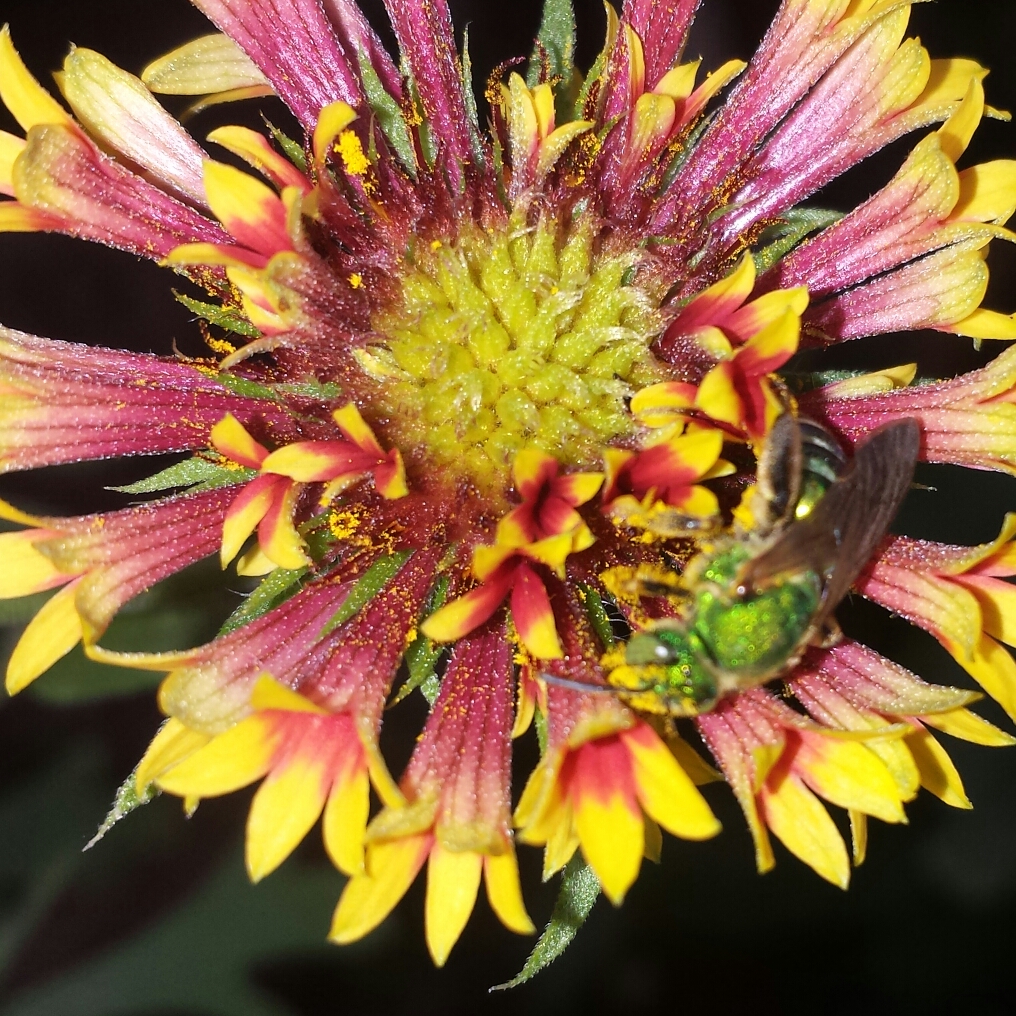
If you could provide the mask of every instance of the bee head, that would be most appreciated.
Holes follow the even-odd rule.
[[[685,657],[690,651],[690,645],[687,636],[681,630],[661,627],[651,631],[645,631],[634,635],[627,644],[625,651],[625,662],[630,666],[652,665],[667,666]]]

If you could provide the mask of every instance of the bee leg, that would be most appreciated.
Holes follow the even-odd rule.
[[[842,641],[843,635],[842,630],[834,617],[830,616],[823,621],[822,625],[816,634],[815,645],[822,649],[828,649],[834,647]]]

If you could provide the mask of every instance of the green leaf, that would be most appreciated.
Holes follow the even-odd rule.
[[[680,170],[687,161],[707,128],[715,117],[715,113],[710,113],[702,118],[694,127],[683,143],[683,147],[676,153],[673,159],[666,169],[660,184],[659,193],[663,194],[670,188]]]
[[[417,688],[421,688],[432,706],[441,682],[436,673],[436,664],[445,648],[420,633],[407,650],[403,658],[408,670],[408,677],[390,702],[390,707],[398,704]],[[449,584],[447,576],[441,576],[430,595],[420,618],[421,622],[427,617],[444,604]]]
[[[278,401],[278,394],[270,388],[255,382],[224,372],[217,374],[215,379],[226,388],[238,395],[251,398]]]
[[[402,551],[380,558],[359,578],[342,604],[333,616],[324,626],[319,637],[323,638],[356,615],[377,595],[412,555],[412,551]]]
[[[842,213],[826,209],[796,208],[783,214],[779,222],[765,231],[761,237],[762,248],[753,254],[757,274],[762,275],[785,257],[812,232],[827,227],[842,219]]]
[[[119,492],[131,494],[151,493],[175,488],[190,487],[200,484],[202,489],[207,489],[246,482],[257,475],[255,470],[230,468],[200,456],[196,456],[167,468],[149,477],[128,485],[108,488]]]
[[[257,587],[245,600],[226,620],[218,632],[219,636],[227,634],[264,615],[299,591],[299,581],[307,572],[306,568],[290,570],[278,568],[265,577]]]
[[[594,61],[579,88],[571,114],[566,120],[585,119],[585,108],[596,83],[604,74],[610,57],[614,41],[608,37],[605,41],[604,46]]]
[[[254,339],[261,337],[261,332],[246,319],[238,310],[220,305],[201,301],[194,299],[174,290],[173,294],[177,300],[194,314],[210,323],[230,332]]]
[[[556,118],[558,126],[576,117],[576,100],[582,83],[574,64],[576,37],[576,22],[572,0],[545,0],[542,19],[537,38],[537,43],[530,58],[526,74],[526,84],[531,90],[540,82],[544,59],[547,60],[550,80],[554,83]]]
[[[432,673],[424,679],[420,686],[421,692],[430,706],[433,706],[440,692],[441,684],[441,680],[436,673]]]
[[[579,588],[590,623],[605,649],[611,649],[615,643],[611,622],[598,592],[588,585],[580,584]]]
[[[830,384],[862,376],[869,372],[865,370],[843,369],[839,370],[809,371],[783,370],[777,372],[793,394],[799,395]]]
[[[420,148],[425,161],[429,167],[433,168],[436,163],[438,152],[438,144],[425,117],[415,126]],[[422,110],[423,106],[411,69],[407,61],[403,57],[400,68],[407,92],[416,110]]]
[[[472,63],[469,48],[469,35],[467,26],[464,32],[461,72],[463,92],[469,127],[472,152],[474,160],[478,165],[482,165],[485,160],[485,155],[479,121],[479,117],[473,85],[473,76]]]
[[[546,754],[548,743],[548,728],[547,717],[539,707],[537,707],[534,714],[534,725],[536,730],[539,748],[541,757]]]
[[[549,62],[550,77],[563,77],[570,74],[574,66],[574,56],[576,40],[576,20],[572,0],[545,0],[542,18],[533,52],[527,68],[526,79],[527,86],[532,89],[540,82],[544,55]]]
[[[408,173],[415,178],[417,167],[415,149],[411,135],[398,102],[388,93],[372,65],[367,54],[360,52],[358,56],[360,72],[368,103],[375,116],[385,138]]]
[[[519,974],[508,982],[496,986],[491,990],[502,990],[517,987],[531,979],[561,955],[572,941],[587,918],[600,893],[600,884],[592,870],[577,851],[565,868],[559,893],[551,919]]]
[[[288,159],[303,173],[307,173],[308,169],[306,155],[302,147],[276,127],[266,118],[262,117],[274,139]]]
[[[315,380],[275,385],[275,392],[318,399],[326,401],[341,397],[343,393],[341,386],[330,382],[326,383]]]
[[[150,784],[142,794],[138,795],[135,778],[137,766],[116,792],[112,807],[92,838],[82,849],[89,850],[99,842],[114,825],[134,811],[158,797],[161,793],[154,783]]]

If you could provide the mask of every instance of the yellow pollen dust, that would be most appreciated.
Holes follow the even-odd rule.
[[[524,448],[541,448],[568,467],[599,468],[602,446],[632,433],[635,427],[625,402],[635,390],[666,377],[648,348],[662,327],[658,307],[663,294],[627,282],[642,255],[638,250],[599,252],[596,221],[586,214],[565,228],[550,220],[531,227],[513,219],[500,230],[466,226],[456,239],[421,243],[405,257],[401,302],[376,313],[372,327],[384,340],[359,352],[359,365],[374,382],[375,419],[385,419],[384,440],[398,447],[407,460],[438,475],[467,480],[488,494],[509,489],[512,460]]]
[[[349,510],[332,510],[328,516],[328,527],[332,535],[339,540],[347,540],[354,535],[362,520],[358,514]]]
[[[352,131],[347,129],[341,132],[334,146],[335,151],[340,157],[347,173],[354,176],[361,176],[367,172],[370,167],[370,163],[364,152],[359,137]]]

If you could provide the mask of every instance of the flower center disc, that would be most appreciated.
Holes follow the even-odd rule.
[[[511,220],[502,231],[466,226],[453,243],[421,242],[407,257],[400,304],[378,313],[373,326],[385,341],[360,352],[360,364],[377,383],[373,407],[388,420],[382,430],[418,471],[445,470],[492,494],[507,489],[513,457],[523,448],[540,448],[571,468],[599,467],[602,446],[634,431],[625,401],[634,391],[666,376],[648,348],[661,329],[660,294],[632,283],[642,251],[599,253],[594,225],[586,215],[564,229],[551,220],[532,227]]]

